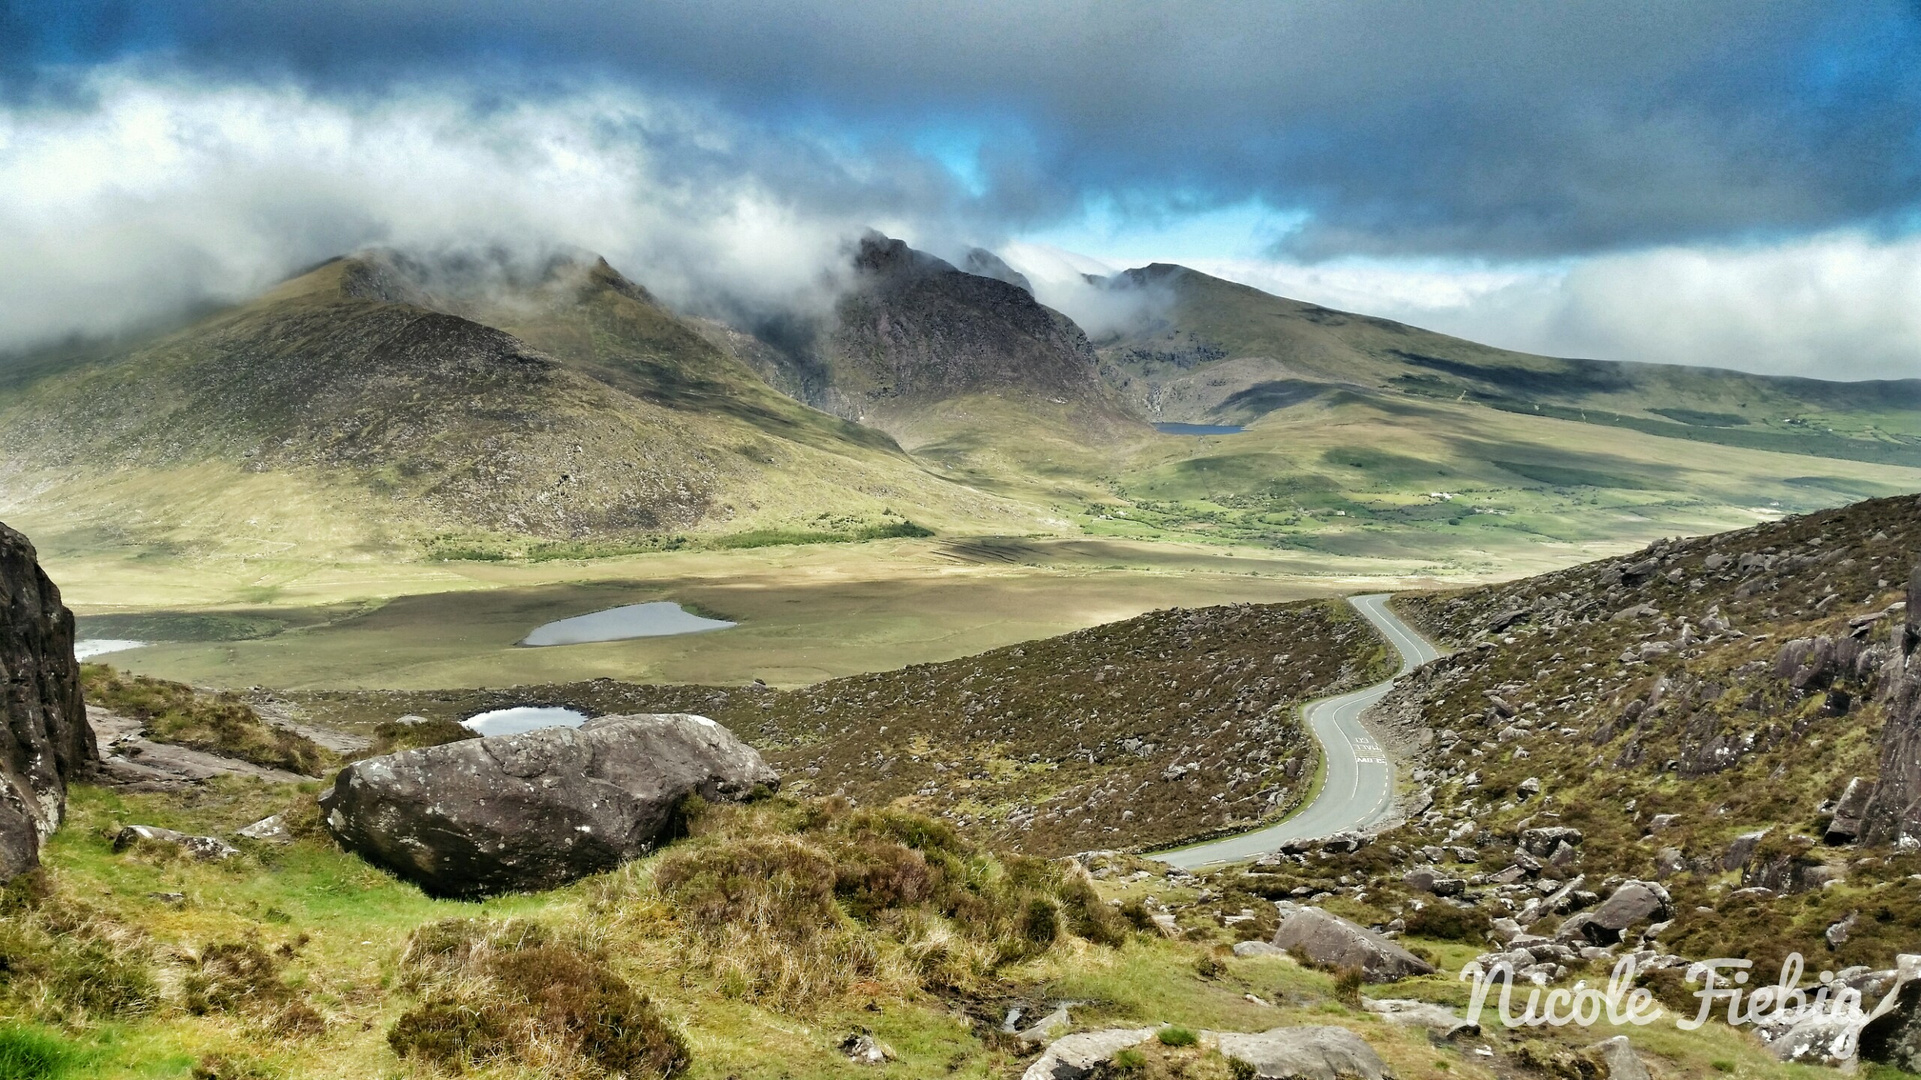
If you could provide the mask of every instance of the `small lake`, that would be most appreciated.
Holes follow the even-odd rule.
[[[589,717],[576,710],[559,707],[537,706],[518,706],[479,713],[461,722],[466,727],[484,736],[506,735],[554,727],[580,727]]]
[[[1215,425],[1176,423],[1156,423],[1152,426],[1161,433],[1178,435],[1195,436],[1224,435],[1240,433],[1245,429],[1239,425]]]
[[[77,641],[74,646],[74,653],[76,660],[84,660],[112,653],[145,647],[150,643],[145,641],[122,639],[90,639]]]
[[[652,602],[613,608],[560,620],[538,627],[518,644],[526,646],[548,646],[624,640],[645,637],[682,635],[734,627],[737,623],[694,615],[673,602]]]

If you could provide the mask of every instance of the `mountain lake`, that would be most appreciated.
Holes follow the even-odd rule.
[[[688,612],[676,603],[663,601],[622,606],[551,622],[534,629],[518,644],[536,647],[614,641],[646,637],[669,636],[704,632],[734,627],[736,622],[708,618]]]

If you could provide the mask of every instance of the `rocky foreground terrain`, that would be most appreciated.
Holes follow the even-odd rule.
[[[1313,1078],[1460,1076],[1478,1080],[1805,1076],[1826,1065],[1890,1080],[1921,1070],[1921,870],[1914,754],[1921,721],[1921,502],[1909,496],[1683,542],[1502,586],[1402,598],[1400,610],[1456,651],[1410,675],[1373,720],[1407,771],[1399,822],[1380,832],[1295,842],[1251,864],[1192,875],[1128,852],[1153,825],[1197,831],[1249,820],[1305,795],[1307,757],[1292,705],[1374,677],[1386,655],[1360,622],[1328,603],[1164,613],[972,658],[792,691],[592,685],[550,689],[588,712],[707,711],[735,730],[692,715],[615,716],[575,730],[464,740],[450,717],[491,702],[483,693],[240,699],[87,668],[82,684],[118,732],[91,780],[70,769],[68,821],[0,895],[0,1065],[24,1076],[760,1077]],[[1624,985],[1652,1022],[1510,1027],[1471,1006],[1469,980],[1496,972],[1530,993]],[[1792,952],[1791,988],[1864,1011],[1676,1026],[1697,1011],[1701,961],[1748,961],[1767,985]],[[42,666],[61,671],[58,633],[39,637]],[[194,776],[181,748],[233,768]],[[435,714],[372,723],[403,705]]]
[[[1634,957],[1641,981],[1676,1007],[1695,1007],[1688,966],[1714,957],[1747,960],[1770,982],[1792,952],[1802,955],[1810,989],[1820,972],[1878,1002],[1897,982],[1897,956],[1921,951],[1921,652],[1921,501],[1905,495],[1705,538],[1663,541],[1626,556],[1496,587],[1401,598],[1396,607],[1456,652],[1411,675],[1383,704],[1375,720],[1406,763],[1405,823],[1370,839],[1297,848],[1214,878],[1222,892],[1312,903],[1389,934],[1441,938],[1479,947],[1468,971],[1506,961],[1523,979],[1562,985],[1601,981],[1621,958]],[[1835,1064],[1845,1059],[1808,1032],[1762,1031],[1783,1059]]]

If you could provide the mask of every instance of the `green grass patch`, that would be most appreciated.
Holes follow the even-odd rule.
[[[705,542],[704,546],[721,550],[836,543],[859,542],[893,538],[923,538],[935,535],[935,531],[905,520],[863,526],[847,531],[780,529],[775,528],[751,530],[717,537]]]
[[[65,1074],[77,1056],[72,1045],[53,1031],[33,1025],[7,1023],[0,1025],[0,1076],[15,1080],[52,1080]]]

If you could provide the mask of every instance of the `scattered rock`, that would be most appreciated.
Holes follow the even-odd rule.
[[[1450,1039],[1465,1035],[1479,1035],[1480,1026],[1467,1020],[1444,1006],[1408,999],[1372,999],[1363,997],[1362,1004],[1365,1010],[1378,1014],[1389,1023],[1426,1028]]]
[[[112,848],[117,854],[142,841],[177,846],[195,858],[205,861],[224,859],[240,854],[238,849],[216,837],[190,835],[163,828],[144,825],[131,825],[123,828],[115,835]]]
[[[1045,1045],[1052,1042],[1066,1031],[1071,1025],[1071,1017],[1068,1006],[1063,1004],[1027,1028],[1016,1033],[1016,1038],[1021,1042],[1036,1045]]]
[[[681,801],[696,793],[710,801],[737,800],[779,784],[779,777],[755,751],[711,719],[686,714],[641,714],[593,719],[579,728],[556,728],[456,742],[363,760],[348,765],[320,800],[325,826],[344,847],[439,896],[464,898],[548,888],[609,869],[649,851],[673,830]]]
[[[237,831],[236,835],[245,838],[262,842],[283,845],[293,843],[294,837],[282,815],[276,814],[256,822]]]
[[[1253,1065],[1253,1077],[1268,1080],[1384,1080],[1392,1075],[1378,1054],[1363,1039],[1345,1028],[1330,1026],[1278,1028],[1260,1034],[1221,1034],[1217,1043],[1223,1056]],[[1039,1080],[1031,1074],[1023,1080]]]
[[[1106,1029],[1063,1036],[1049,1045],[1043,1054],[1022,1073],[1022,1080],[1080,1080],[1090,1075],[1099,1064],[1108,1060],[1121,1050],[1138,1045],[1155,1036],[1156,1028],[1128,1028],[1124,1029]]]
[[[895,1052],[885,1044],[876,1041],[869,1032],[854,1032],[845,1037],[839,1045],[840,1050],[850,1060],[861,1065],[880,1065],[897,1058]]]
[[[1305,957],[1313,963],[1332,968],[1360,968],[1368,982],[1384,982],[1414,975],[1432,974],[1435,968],[1385,937],[1318,908],[1303,908],[1286,917],[1277,930],[1272,944]]]
[[[1574,925],[1582,936],[1594,945],[1603,946],[1615,944],[1622,940],[1625,931],[1638,923],[1668,919],[1673,915],[1671,899],[1666,889],[1657,883],[1629,880],[1618,887],[1612,895],[1593,911],[1570,918],[1556,936],[1570,940],[1569,925]]]
[[[1859,1014],[1823,1012],[1812,1013],[1786,1028],[1762,1024],[1755,1031],[1778,1061],[1851,1068],[1856,1060],[1856,1043],[1861,1030],[1862,1018]]]
[[[1722,870],[1733,871],[1745,868],[1762,839],[1767,835],[1768,830],[1763,829],[1739,835],[1731,843],[1722,860]]]
[[[1583,835],[1578,829],[1562,826],[1551,826],[1524,830],[1521,835],[1520,848],[1528,854],[1537,858],[1548,858],[1561,845],[1577,846],[1582,843]]]
[[[1232,950],[1235,956],[1243,958],[1285,955],[1285,951],[1269,942],[1261,941],[1243,941],[1235,944]]]

